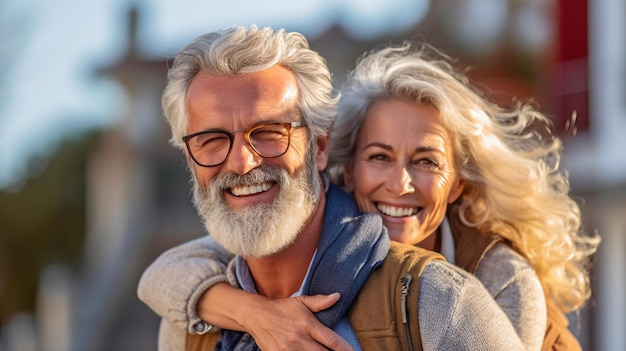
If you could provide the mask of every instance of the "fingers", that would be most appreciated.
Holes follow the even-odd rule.
[[[349,343],[331,329],[327,327],[320,322],[316,320],[308,327],[311,338],[327,348],[328,349],[336,351],[354,351],[354,350]],[[340,293],[333,293],[328,295],[300,296],[298,298],[307,308],[313,312],[317,312],[332,307],[340,298]]]
[[[327,295],[302,296],[298,297],[266,301],[256,308],[256,313],[249,314],[245,324],[247,331],[252,334],[261,349],[274,350],[317,350],[354,351],[347,341],[338,334],[320,322],[312,313],[327,309],[335,304],[340,298],[339,292]]]
[[[355,351],[348,342],[336,333],[329,328],[323,326],[320,322],[321,327],[312,329],[311,332],[311,337],[318,342],[330,350],[339,351]]]
[[[334,293],[327,295],[320,295],[307,296],[303,295],[296,298],[301,301],[310,311],[314,312],[318,312],[329,308],[333,305],[338,301],[340,297],[340,293]]]

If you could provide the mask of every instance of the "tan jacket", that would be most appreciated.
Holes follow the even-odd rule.
[[[434,259],[445,260],[440,254],[409,245],[392,242],[387,256],[382,265],[371,274],[359,294],[348,313],[348,318],[363,351],[398,350],[409,350],[418,351],[422,350],[418,314],[414,312],[419,306],[410,306],[409,302],[419,301],[419,290],[421,274],[426,264]],[[197,335],[187,334],[186,351],[213,350],[220,333],[208,333],[203,335]]]
[[[348,315],[351,324],[356,334],[363,351],[396,350],[422,350],[418,313],[414,312],[418,310],[420,280],[424,267],[431,261],[436,259],[446,260],[438,253],[419,248],[409,245],[392,242],[387,257],[382,265],[372,273],[359,294]],[[412,302],[416,306],[410,306],[408,302]]]

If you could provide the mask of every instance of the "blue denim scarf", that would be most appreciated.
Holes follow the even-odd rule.
[[[327,193],[327,197],[323,228],[314,260],[302,291],[307,295],[326,294],[341,292],[341,299],[330,308],[316,313],[317,317],[322,323],[331,328],[344,316],[371,272],[382,263],[389,249],[389,239],[380,217],[376,215],[364,214],[359,212],[351,196],[330,183]],[[224,351],[246,351],[259,350],[252,337],[246,333],[227,330],[223,330],[215,350]]]

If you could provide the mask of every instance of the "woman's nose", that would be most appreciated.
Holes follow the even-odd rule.
[[[393,174],[393,178],[388,182],[390,190],[395,194],[399,196],[415,192],[415,188],[413,184],[413,180],[406,167],[401,167]]]

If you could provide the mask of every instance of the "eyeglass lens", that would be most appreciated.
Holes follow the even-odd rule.
[[[195,135],[187,140],[188,149],[193,159],[202,166],[212,166],[220,164],[225,161],[232,146],[234,136],[230,133],[219,131],[214,132],[206,132]],[[270,158],[280,156],[286,152],[288,148],[290,140],[289,136],[290,124],[276,124],[260,125],[244,133],[244,138],[248,144],[252,147],[255,152],[264,157]]]

